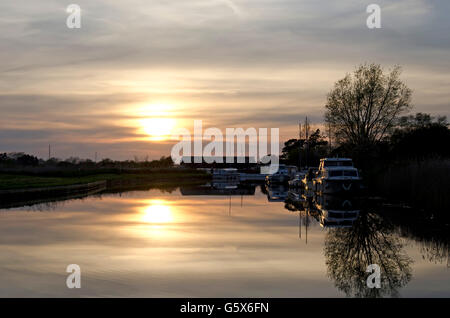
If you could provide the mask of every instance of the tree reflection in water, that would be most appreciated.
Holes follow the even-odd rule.
[[[430,262],[437,264],[446,262],[448,268],[450,267],[449,260],[450,253],[449,252],[449,246],[444,243],[431,241],[433,242],[420,242],[420,251],[422,255],[422,258],[427,260]]]
[[[382,214],[383,218],[389,219],[395,226],[403,237],[416,241],[423,259],[436,264],[445,264],[449,268],[450,232],[450,221],[448,216],[443,213],[436,214],[431,211],[426,211],[410,209],[406,210],[399,210],[393,209]],[[403,217],[407,212],[408,218]]]
[[[389,296],[394,297],[398,295],[398,289],[406,285],[412,277],[411,260],[403,249],[404,245],[393,231],[393,227],[377,214],[369,213],[362,213],[351,228],[339,228],[329,229],[325,239],[325,245],[324,250],[329,277],[334,280],[335,286],[349,297],[378,297]],[[365,272],[368,265],[377,263],[381,269],[381,288],[368,288],[366,281],[370,274]]]

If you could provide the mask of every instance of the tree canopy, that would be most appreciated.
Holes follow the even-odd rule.
[[[324,136],[322,135],[320,130],[316,129],[307,139],[290,139],[285,142],[282,150],[281,159],[284,163],[292,165],[299,165],[301,160],[302,165],[305,165],[307,163],[311,166],[318,166],[320,159],[328,154],[329,148],[328,150],[329,145]]]
[[[329,93],[327,97],[325,120],[331,127],[338,142],[354,145],[372,145],[381,140],[396,122],[399,115],[410,108],[411,91],[399,78],[401,71],[400,66],[395,66],[389,73],[385,73],[379,64],[363,64],[356,69],[352,75],[348,74],[342,79],[335,83],[334,87]]]

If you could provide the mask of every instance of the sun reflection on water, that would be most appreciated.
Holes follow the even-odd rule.
[[[145,201],[145,205],[140,207],[138,211],[137,220],[138,224],[133,227],[133,232],[140,236],[151,238],[172,237],[174,233],[172,226],[175,220],[174,211],[169,201],[163,200],[152,200],[148,201]]]
[[[144,209],[141,220],[146,223],[154,224],[169,223],[173,222],[173,217],[172,210],[170,206],[166,201],[158,200],[153,202]]]

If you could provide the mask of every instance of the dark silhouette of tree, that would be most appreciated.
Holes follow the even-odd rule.
[[[99,163],[99,166],[112,166],[114,165],[114,161],[108,158],[106,158],[102,159]]]
[[[447,263],[447,266],[450,266],[449,261],[450,255],[449,250],[449,246],[447,242],[435,241],[429,241],[427,242],[420,242],[420,251],[422,258],[428,260],[428,261],[436,264],[441,263]]]
[[[0,163],[7,162],[9,159],[7,154],[5,153],[0,153]]]
[[[400,117],[397,124],[399,128],[407,130],[411,130],[419,128],[429,127],[434,125],[448,127],[448,124],[446,116],[439,116],[435,119],[436,118],[428,114],[419,112],[414,115],[404,116]]]
[[[348,74],[342,79],[335,83],[334,87],[327,96],[325,119],[332,129],[338,142],[367,147],[375,144],[381,140],[395,123],[399,115],[410,108],[411,91],[399,78],[401,71],[399,66],[394,67],[388,74],[384,73],[380,65],[374,64],[365,64],[358,67],[352,75]]]
[[[383,209],[382,213],[382,217],[389,220],[397,229],[402,236],[417,243],[423,259],[433,263],[445,263],[449,266],[450,237],[450,233],[448,225],[450,220],[447,210],[440,211],[433,209],[428,210],[420,209],[412,209],[393,208],[389,209]],[[405,219],[405,213],[409,216]]]
[[[412,261],[403,250],[403,245],[398,237],[394,234],[392,225],[387,223],[378,215],[370,213],[362,213],[352,228],[342,228],[330,229],[326,236],[324,251],[329,276],[334,282],[336,287],[350,297],[372,297],[397,296],[398,289],[406,285],[411,280],[411,265]],[[367,287],[367,278],[370,274],[365,272],[369,264],[378,264],[381,269],[381,289]]]
[[[441,116],[436,119],[428,114],[418,113],[414,116],[406,116],[399,119],[397,126],[389,140],[391,148],[392,159],[423,159],[431,157],[441,157],[446,158],[450,157],[450,130],[445,116]]]
[[[39,160],[37,157],[20,152],[18,153],[11,153],[9,154],[5,153],[1,153],[0,156],[0,164],[5,164],[15,166],[15,165],[24,166],[36,166],[39,164]]]
[[[308,149],[306,151],[306,139],[290,139],[284,143],[284,146],[280,158],[284,163],[292,165],[299,165],[299,159],[301,156],[304,165],[306,161],[306,156],[308,156],[308,161],[307,161],[310,166],[318,166],[320,158],[325,157],[328,153],[328,142],[327,142],[319,129],[318,129],[309,136],[307,145]]]
[[[107,158],[105,158],[98,162],[95,162],[89,159],[84,159],[77,157],[70,157],[64,160],[56,158],[51,158],[47,160],[39,159],[37,157],[20,152],[16,152],[12,153],[0,153],[0,167],[7,168],[32,166],[43,169],[34,171],[38,174],[47,170],[44,169],[57,171],[57,169],[67,171],[65,172],[74,171],[91,173],[97,171],[94,169],[107,169],[111,172],[115,169],[121,171],[124,169],[139,169],[158,168],[163,169],[172,167],[175,164],[170,156],[162,156],[161,159],[149,161],[148,156],[144,157],[144,161],[132,161],[134,160],[117,161]]]
[[[60,159],[52,157],[45,161],[45,164],[50,166],[54,166],[58,165],[58,164],[60,161]]]

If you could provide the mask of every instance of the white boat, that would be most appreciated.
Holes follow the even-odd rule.
[[[215,189],[226,189],[224,190],[236,189],[238,188],[239,184],[238,182],[231,182],[233,183],[227,182],[217,182],[213,181],[211,184],[211,188],[212,187]]]
[[[337,199],[336,197],[324,195],[325,196],[317,196],[316,198],[315,207],[319,213],[319,221],[322,227],[348,227],[352,226],[359,216],[360,210],[349,200],[341,199]]]
[[[303,187],[303,183],[302,181],[305,177],[307,173],[308,172],[304,170],[298,173],[290,180],[288,182],[290,188],[299,188]]]
[[[222,169],[214,169],[212,174],[212,178],[213,182],[220,183],[238,183],[240,180],[240,175],[237,170],[238,169],[232,168],[226,168]]]
[[[295,166],[287,166],[283,164],[278,165],[278,170],[276,173],[266,176],[266,182],[270,184],[271,183],[279,184],[286,183],[294,177],[297,172],[297,167]]]
[[[268,201],[271,202],[284,202],[286,199],[288,195],[288,189],[286,188],[282,185],[277,185],[275,186],[267,186],[267,193]]]
[[[324,194],[355,193],[361,189],[361,182],[362,180],[357,169],[353,165],[352,160],[348,158],[325,158],[321,160],[318,172],[316,176],[313,180],[313,185],[314,191]]]
[[[263,181],[265,180],[267,175],[263,174],[251,173],[240,173],[240,181]]]

